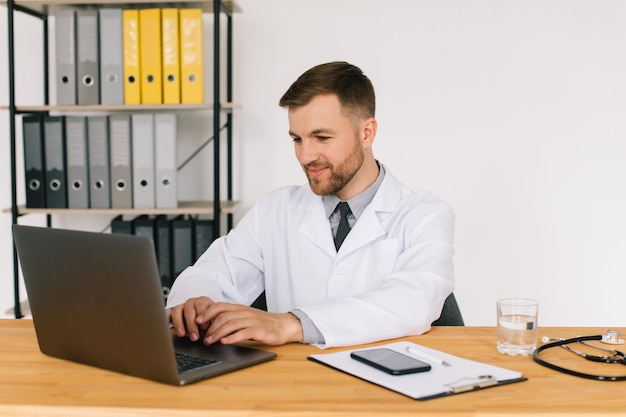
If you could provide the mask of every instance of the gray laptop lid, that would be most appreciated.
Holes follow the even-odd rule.
[[[245,347],[219,344],[208,346],[175,337],[168,328],[153,242],[146,237],[13,225],[13,234],[23,274],[40,350],[48,355],[174,385],[182,385],[273,359],[276,354]],[[211,359],[218,362],[213,365],[178,375],[174,350]]]

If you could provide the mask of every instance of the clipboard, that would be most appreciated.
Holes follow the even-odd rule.
[[[422,401],[485,389],[528,380],[519,372],[455,356],[423,346],[409,342],[397,342],[385,345],[376,346],[376,348],[385,347],[406,355],[411,356],[407,351],[408,347],[423,353],[425,357],[435,357],[446,361],[450,366],[445,366],[440,363],[429,361],[423,358],[419,359],[430,363],[432,367],[430,371],[421,373],[402,375],[391,375],[355,360],[350,357],[351,352],[372,348],[346,350],[332,353],[310,355],[308,359],[409,397],[416,400]]]

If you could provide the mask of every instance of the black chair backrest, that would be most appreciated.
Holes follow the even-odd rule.
[[[432,326],[464,326],[464,321],[453,292],[447,298],[444,303],[441,315],[436,321],[432,323]]]

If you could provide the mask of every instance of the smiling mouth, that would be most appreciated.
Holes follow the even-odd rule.
[[[328,168],[329,167],[306,167],[307,171],[310,177],[315,178],[319,178]]]

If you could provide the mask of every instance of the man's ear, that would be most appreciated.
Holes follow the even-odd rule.
[[[364,120],[361,124],[361,143],[364,148],[371,148],[375,139],[377,130],[377,122],[375,118],[371,117]]]

